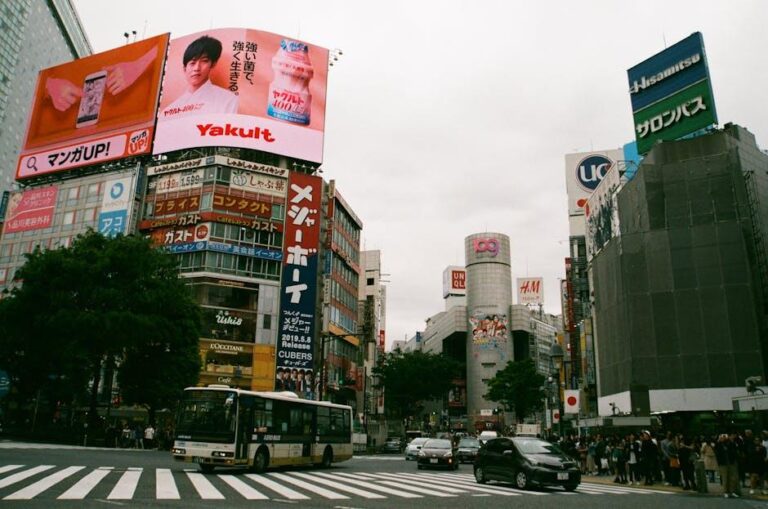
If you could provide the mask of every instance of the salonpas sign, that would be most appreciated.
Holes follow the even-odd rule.
[[[628,82],[633,114],[638,151],[642,154],[646,153],[656,141],[677,139],[717,123],[717,118],[705,52],[701,33],[697,32],[628,70]]]

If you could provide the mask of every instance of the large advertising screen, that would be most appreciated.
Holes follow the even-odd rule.
[[[644,155],[657,140],[674,140],[717,123],[717,118],[702,34],[697,32],[683,40],[627,70],[638,152]]]
[[[229,28],[209,30],[174,39],[170,43],[153,152],[157,154],[193,147],[210,146],[226,146],[253,149],[320,163],[322,159],[328,62],[328,50],[277,34],[247,29]]]
[[[43,70],[39,73],[25,140],[18,163],[16,176],[19,180],[78,167],[150,152],[160,84],[169,35],[165,34]]]

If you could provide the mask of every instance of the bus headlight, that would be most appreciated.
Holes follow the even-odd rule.
[[[171,452],[173,453],[171,454],[184,455],[186,454],[186,450],[182,448],[172,448]]]
[[[234,457],[234,453],[233,452],[221,451],[213,451],[211,456],[221,458]]]

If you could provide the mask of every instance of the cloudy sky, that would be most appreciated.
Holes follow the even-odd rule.
[[[136,31],[139,39],[170,31],[174,37],[212,28],[247,27],[293,37],[344,53],[329,75],[323,177],[336,180],[340,192],[364,222],[363,249],[382,251],[383,271],[388,274],[387,343],[423,331],[425,319],[443,310],[442,273],[447,265],[464,265],[463,238],[476,232],[500,232],[511,236],[513,278],[529,275],[545,277],[545,311],[560,314],[558,280],[564,277],[563,259],[568,255],[568,228],[564,157],[565,153],[617,148],[634,138],[626,70],[694,32],[703,32],[720,124],[735,122],[752,130],[762,148],[768,148],[768,108],[765,95],[768,87],[768,10],[764,1],[681,0],[607,1],[544,0],[539,2],[505,1],[268,1],[132,0],[128,2],[73,0],[95,52],[125,44],[124,32]]]

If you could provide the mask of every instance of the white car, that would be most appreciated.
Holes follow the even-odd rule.
[[[405,460],[417,459],[419,451],[424,444],[429,439],[425,437],[414,438],[406,447],[405,452]]]
[[[482,445],[483,444],[489,440],[494,438],[498,438],[498,432],[494,431],[482,431],[478,437],[478,439]]]

